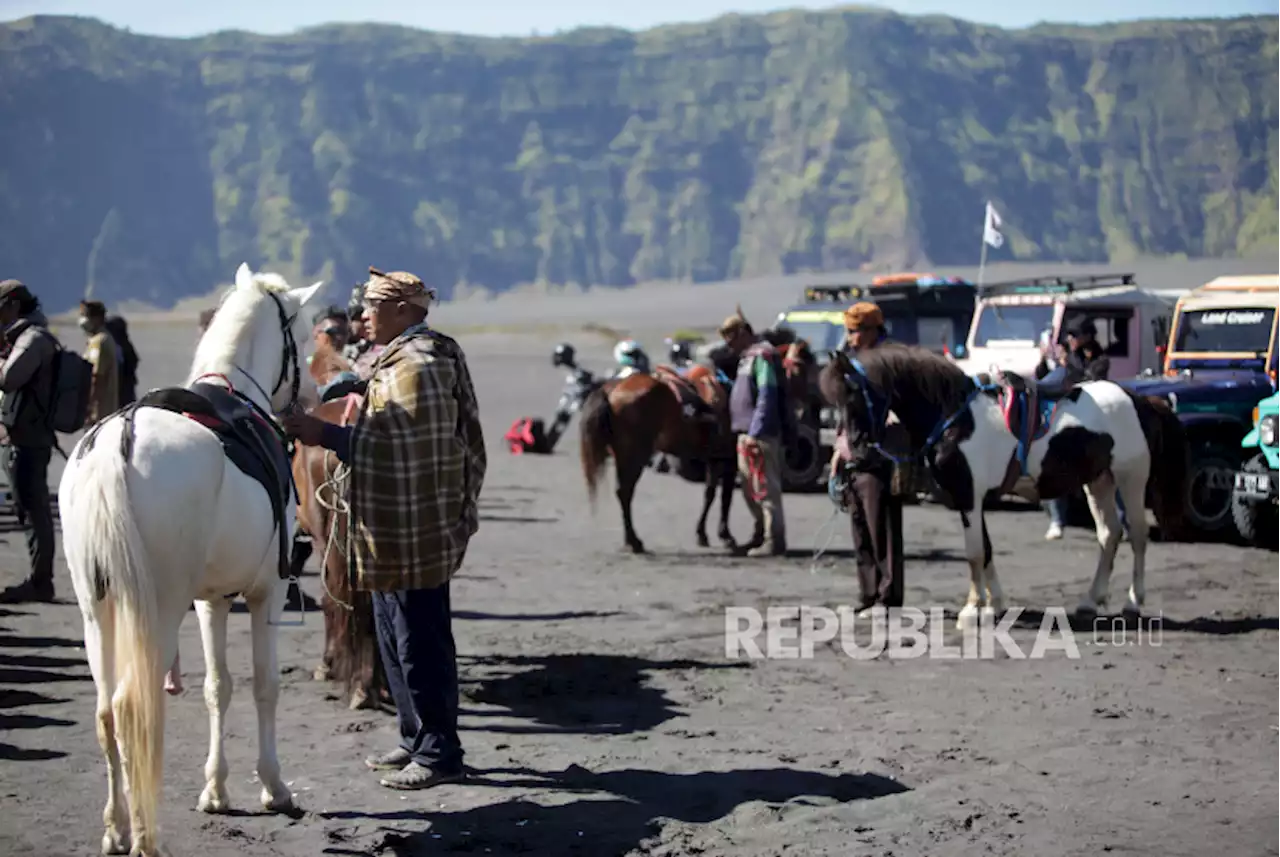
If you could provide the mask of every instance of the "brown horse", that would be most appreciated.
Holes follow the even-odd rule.
[[[631,504],[638,481],[655,452],[663,452],[687,461],[706,463],[706,499],[698,530],[699,544],[706,545],[705,520],[718,483],[724,488],[719,536],[726,546],[735,547],[728,525],[728,514],[736,472],[736,456],[732,434],[728,433],[728,398],[707,371],[697,382],[687,383],[668,367],[660,365],[654,374],[639,373],[606,382],[588,396],[583,406],[580,427],[580,457],[590,499],[594,505],[599,474],[610,454],[614,457],[618,485],[616,493],[622,510],[626,545],[637,554],[646,550],[635,532],[631,517]],[[698,412],[685,416],[685,407]]]
[[[299,494],[298,526],[309,534],[323,558],[321,572],[325,593],[320,601],[325,618],[325,643],[321,665],[315,670],[315,678],[340,682],[345,686],[351,709],[375,708],[390,698],[378,651],[371,598],[368,592],[353,592],[349,584],[346,550],[346,516],[335,511],[344,492],[334,479],[339,460],[327,450],[298,443],[293,458],[293,475]],[[339,425],[349,425],[358,413],[362,398],[357,392],[319,404],[309,412],[318,419]],[[333,379],[338,373],[351,370],[351,364],[321,341],[308,369],[319,387]]]
[[[699,546],[707,546],[706,521],[718,487],[721,493],[721,515],[718,536],[725,547],[737,549],[728,521],[737,474],[737,439],[730,427],[727,392],[707,367],[694,366],[684,380],[670,367],[658,366],[653,375],[637,374],[607,382],[588,396],[583,406],[580,427],[580,457],[589,495],[594,504],[600,471],[611,453],[615,461],[617,495],[622,511],[626,545],[637,554],[646,550],[634,530],[630,511],[635,488],[654,452],[664,452],[691,464],[706,466],[704,505],[695,530]],[[794,338],[790,331],[768,330],[761,336],[785,354],[783,361],[788,400],[797,404],[808,401],[811,374],[815,362],[806,342]],[[698,412],[686,414],[687,408]]]

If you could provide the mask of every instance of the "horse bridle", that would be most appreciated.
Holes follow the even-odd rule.
[[[282,301],[274,292],[267,292],[276,306],[283,339],[281,373],[269,395],[255,378],[238,364],[232,364],[263,396],[270,407],[274,396],[289,377],[292,366],[292,377],[289,402],[283,410],[290,411],[297,405],[300,393],[301,367],[296,341],[293,334],[293,324],[297,317],[296,313],[291,316],[286,313]],[[270,426],[274,429],[287,449],[291,453],[289,442],[273,415],[266,412],[249,397],[239,392],[228,381],[228,386],[233,394],[242,400]]]

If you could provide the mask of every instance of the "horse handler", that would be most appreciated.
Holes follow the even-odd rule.
[[[349,469],[352,589],[372,592],[377,636],[390,691],[396,704],[401,739],[398,748],[366,759],[369,769],[387,771],[380,784],[393,789],[420,789],[463,780],[463,752],[457,730],[459,695],[455,645],[452,632],[449,582],[463,561],[468,543],[478,528],[478,501],[487,463],[476,398],[465,356],[456,341],[428,328],[425,321],[433,294],[416,275],[404,272],[383,273],[371,267],[363,307],[371,340],[384,347],[373,367],[364,406],[354,426],[340,427],[298,412],[284,417],[284,426],[303,443],[332,449]]]
[[[870,447],[870,439],[846,426],[840,426],[831,465],[831,476],[836,478],[842,466],[851,471],[847,496],[850,506],[852,534],[861,593],[860,614],[866,616],[873,607],[901,608],[904,600],[903,501],[892,493],[893,462]],[[858,302],[844,313],[847,349],[855,356],[860,351],[876,347],[885,337],[883,312],[873,302]]]

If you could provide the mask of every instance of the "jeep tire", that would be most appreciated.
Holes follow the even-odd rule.
[[[1231,511],[1236,529],[1244,541],[1251,546],[1263,548],[1275,547],[1277,543],[1277,509],[1275,504],[1269,501],[1250,500],[1233,493]],[[1244,463],[1241,470],[1248,473],[1269,474],[1269,467],[1265,457],[1261,452]]]
[[[782,487],[785,492],[813,491],[830,460],[823,458],[820,447],[820,436],[816,427],[806,421],[797,423],[792,443],[783,452],[781,465]]]
[[[1233,528],[1232,501],[1234,474],[1238,468],[1239,457],[1220,444],[1211,442],[1196,445],[1192,448],[1186,486],[1185,509],[1186,520],[1192,531],[1207,537],[1229,536]],[[1212,485],[1215,469],[1219,474],[1230,473],[1230,483],[1224,487]]]

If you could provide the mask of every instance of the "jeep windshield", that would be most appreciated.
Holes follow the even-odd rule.
[[[787,319],[779,323],[778,327],[793,331],[798,338],[807,341],[811,349],[817,354],[842,348],[845,332],[842,326],[826,321],[795,321]]]
[[[1183,311],[1179,317],[1175,353],[1209,353],[1265,355],[1269,352],[1273,324],[1276,312],[1275,307],[1233,307]]]
[[[978,324],[974,336],[974,347],[1034,347],[1038,345],[1040,335],[1053,327],[1055,307],[1051,304],[1007,306],[988,304],[981,307]]]

